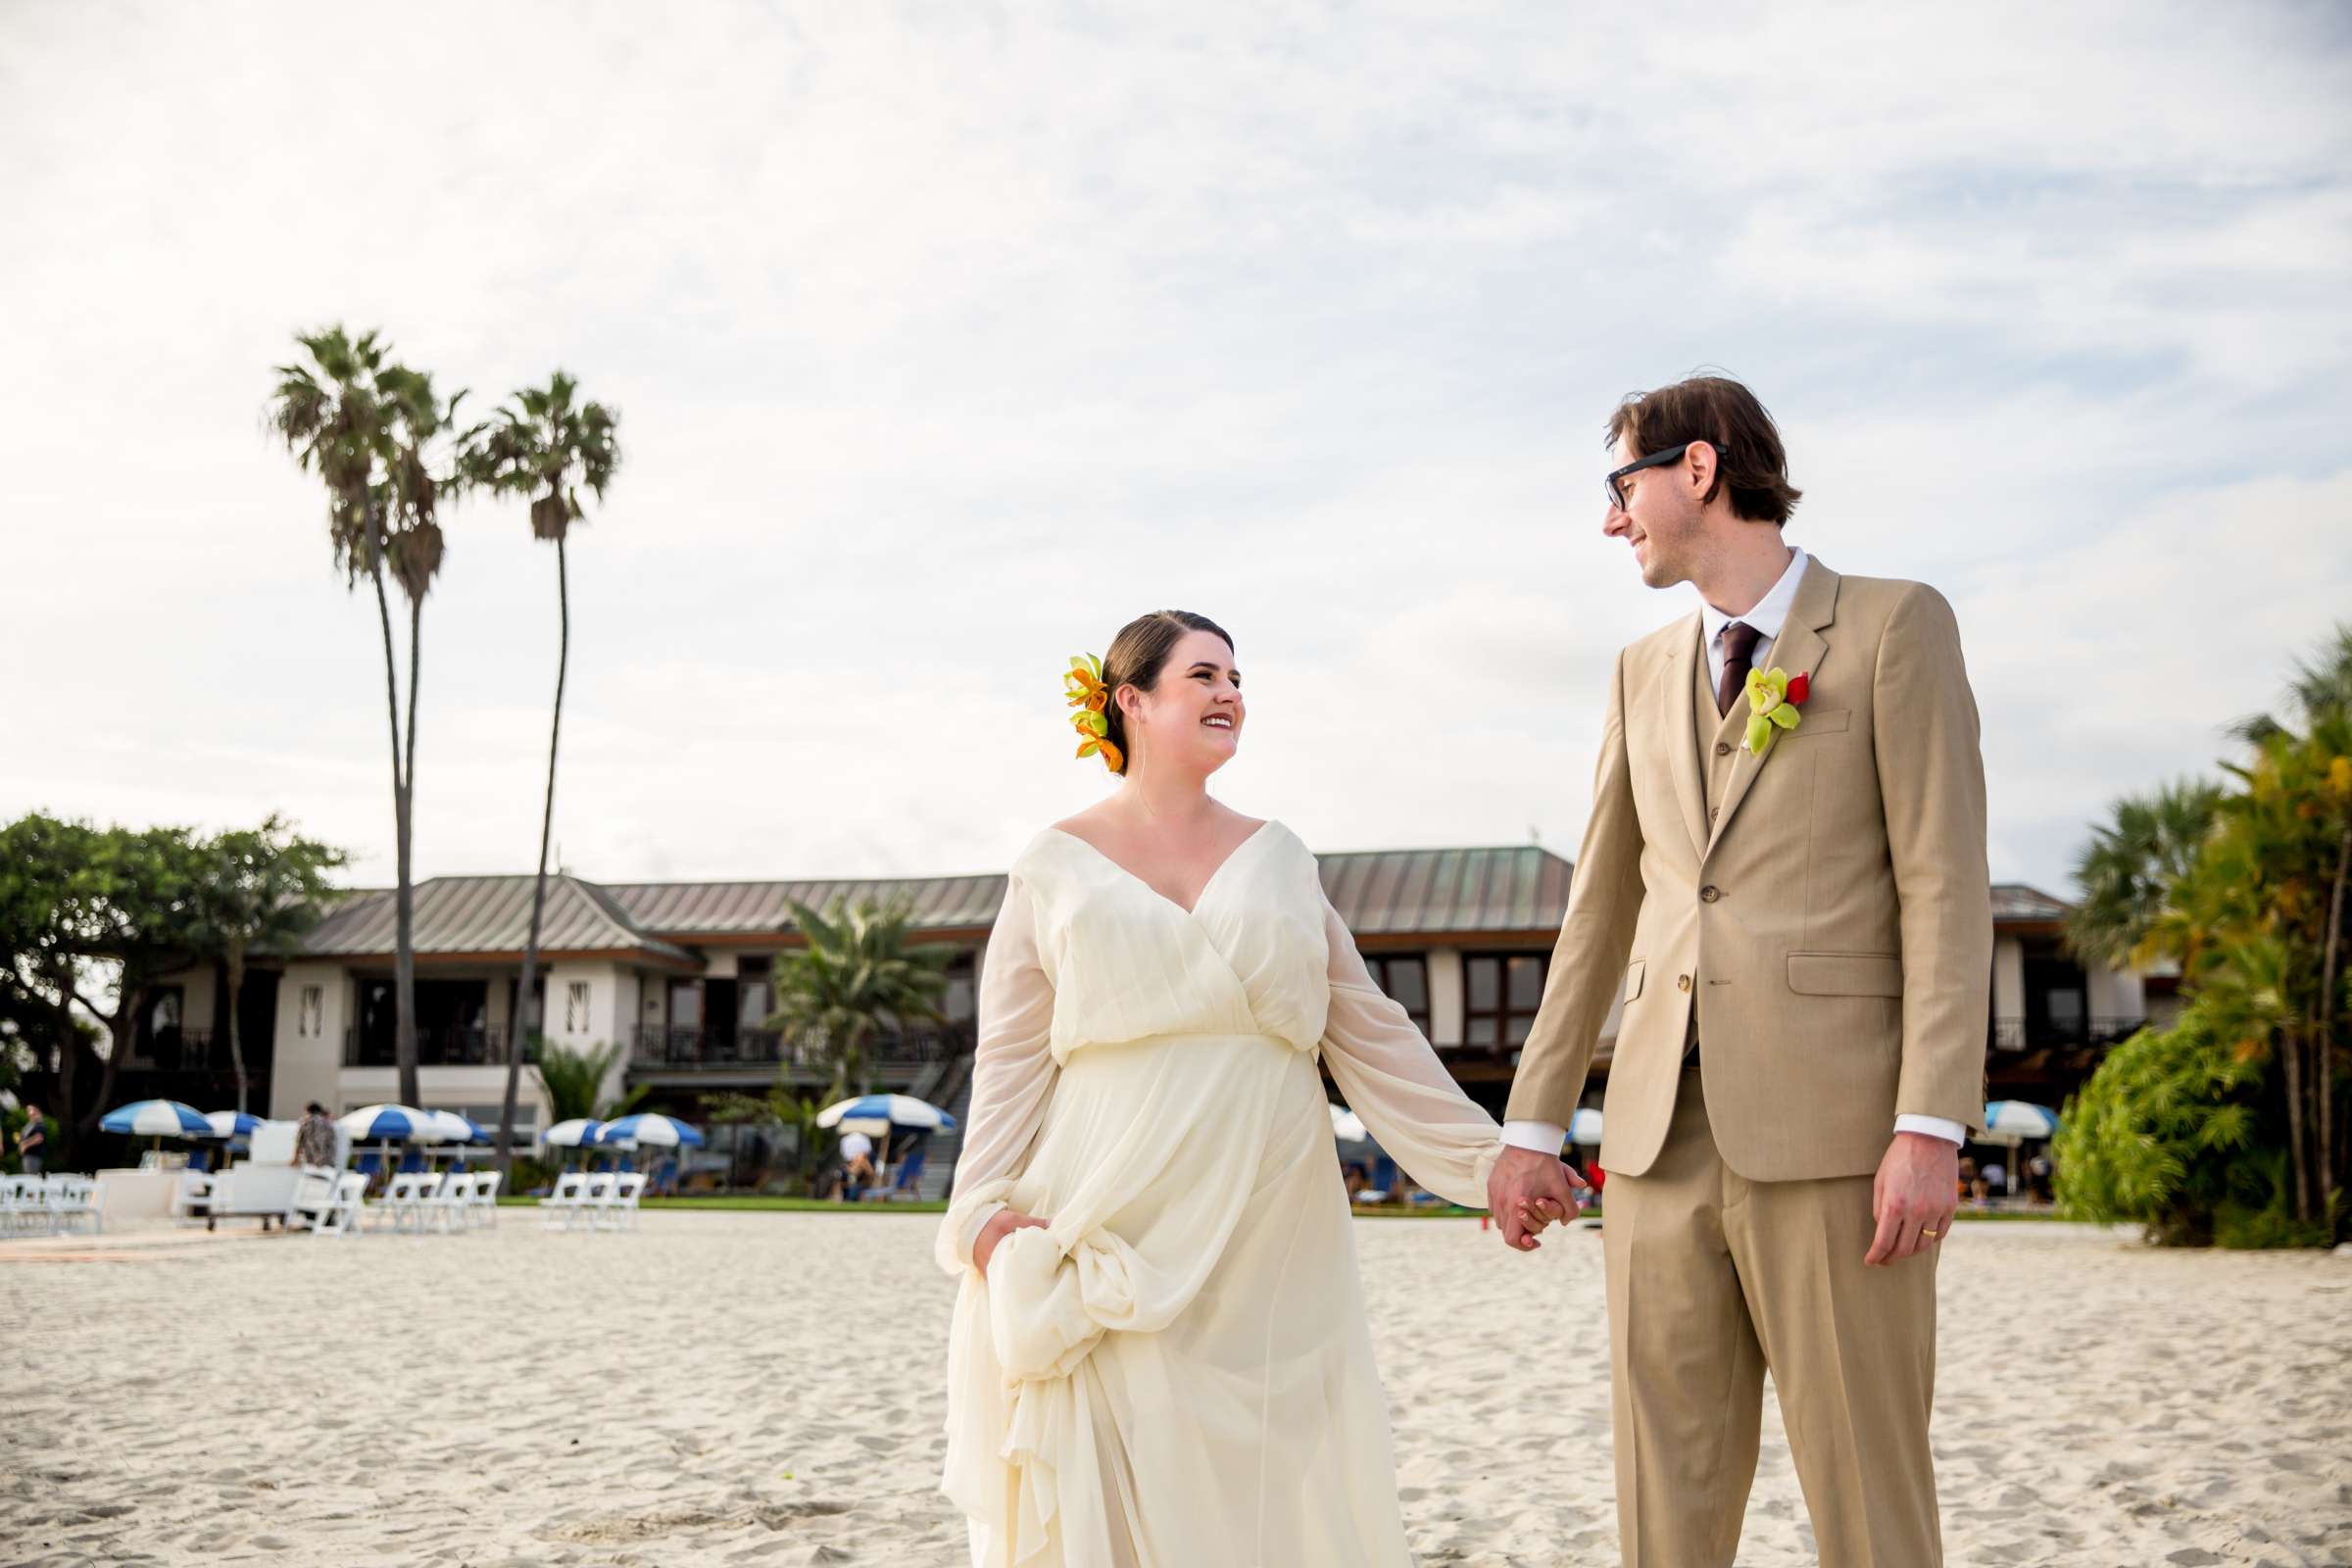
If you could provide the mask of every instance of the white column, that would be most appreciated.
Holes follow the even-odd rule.
[[[1440,1047],[1459,1047],[1464,1036],[1464,990],[1462,957],[1458,949],[1437,948],[1428,951],[1427,957],[1432,1045]]]

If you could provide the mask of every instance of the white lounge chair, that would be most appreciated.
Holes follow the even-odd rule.
[[[364,1199],[368,1177],[359,1172],[335,1172],[322,1167],[305,1167],[289,1214],[304,1218],[314,1236],[355,1234],[366,1207]]]
[[[550,1196],[539,1200],[543,1228],[571,1228],[582,1211],[585,1202],[589,1178],[586,1173],[574,1171],[560,1173]]]
[[[503,1172],[493,1169],[474,1173],[473,1190],[466,1217],[469,1225],[480,1227],[496,1227],[497,1198],[502,1182]]]
[[[633,1229],[647,1176],[642,1172],[624,1172],[612,1178],[612,1184],[596,1203],[593,1222],[597,1228],[611,1230]]]
[[[173,1220],[183,1224],[204,1222],[210,1219],[214,1181],[212,1174],[193,1170],[181,1170],[170,1199],[169,1213]]]

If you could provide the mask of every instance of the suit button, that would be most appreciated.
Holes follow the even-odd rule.
[[[1721,896],[1721,891],[1715,886],[1709,885],[1702,888],[1699,895],[1702,901],[1709,904],[1717,902]]]
[[[1718,741],[1713,748],[1716,756],[1724,756],[1729,754],[1733,748],[1728,743]]]
[[[1692,978],[1689,973],[1678,975],[1677,982],[1678,991],[1689,992],[1692,987]]]
[[[1709,820],[1713,821],[1719,818],[1721,807],[1710,808],[1709,814]]]

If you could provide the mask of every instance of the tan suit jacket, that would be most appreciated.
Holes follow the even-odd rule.
[[[1812,677],[1798,729],[1784,732],[1762,761],[1740,747],[1745,702],[1723,723],[1698,695],[1708,685],[1697,612],[1625,648],[1616,664],[1599,754],[1593,804],[1542,1004],[1517,1069],[1506,1116],[1567,1124],[1578,1103],[1612,999],[1625,999],[1604,1105],[1603,1169],[1637,1177],[1655,1161],[1670,1125],[1693,1007],[1707,1113],[1724,1162],[1750,1181],[1788,1181],[1866,1174],[1879,1167],[1899,1113],[1942,1117],[1982,1131],[1992,937],[1979,719],[1949,604],[1919,582],[1842,576],[1811,559],[1768,664]]]

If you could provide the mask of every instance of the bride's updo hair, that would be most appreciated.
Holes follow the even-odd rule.
[[[1220,626],[1203,615],[1185,611],[1161,610],[1137,617],[1119,630],[1102,661],[1102,680],[1111,697],[1105,708],[1109,740],[1117,749],[1121,758],[1131,764],[1133,758],[1116,695],[1122,685],[1131,685],[1143,692],[1152,692],[1174,646],[1189,631],[1205,631],[1223,640],[1231,651],[1235,640]]]

